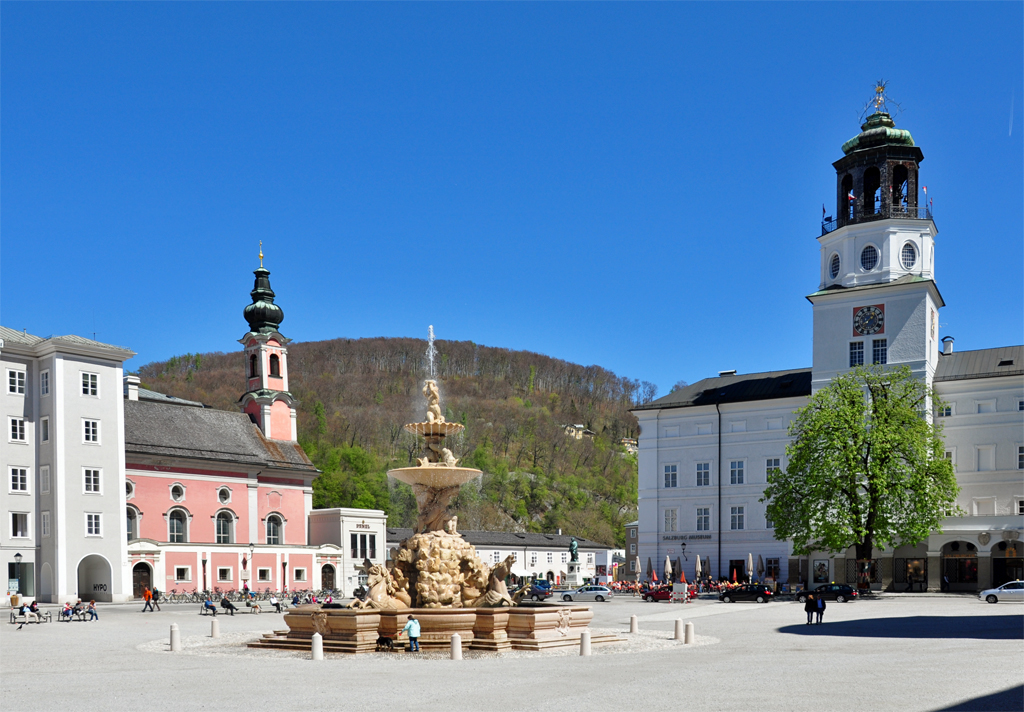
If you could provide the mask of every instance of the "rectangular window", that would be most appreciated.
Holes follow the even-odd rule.
[[[551,564],[552,562],[553,564],[553,553],[548,551],[547,556],[547,563]]]
[[[536,566],[537,562],[537,553],[535,552],[531,552],[530,557],[530,565],[532,566]]]
[[[50,393],[50,373],[47,369],[40,373],[40,396],[48,396]]]
[[[98,374],[83,372],[81,373],[82,395],[91,396],[98,396]]]
[[[293,576],[295,581],[306,581],[306,568],[297,568],[293,570]]]
[[[258,568],[258,581],[263,582],[271,582],[271,568]]]
[[[86,443],[99,443],[99,421],[97,420],[83,419],[83,441]]]
[[[872,363],[878,365],[883,365],[887,364],[887,339],[877,339],[872,341]]]
[[[667,488],[673,488],[677,487],[677,465],[664,465],[664,486]]]
[[[630,538],[634,538],[634,540],[637,536],[637,529],[630,529]]]
[[[496,564],[501,562],[501,560],[499,551],[494,551],[492,555],[492,562]]]
[[[1022,499],[1017,501],[1017,509],[1018,515],[1024,515],[1024,499]]]
[[[851,368],[864,365],[864,343],[859,341],[857,342],[850,342],[849,355],[849,365]]]
[[[709,486],[710,482],[710,462],[700,462],[696,464],[696,486]]]
[[[630,560],[629,565],[629,570],[632,574],[636,571],[635,564],[636,564],[635,560]]]
[[[937,417],[952,417],[952,405],[945,405],[937,409]]]
[[[23,371],[8,369],[8,393],[10,394],[25,395],[25,379],[26,373]]]
[[[766,458],[766,478],[767,480],[767,475],[771,474],[777,470],[781,469],[781,458]]]
[[[101,471],[97,469],[86,468],[83,470],[84,474],[84,491],[87,493],[95,493],[97,494],[101,492]]]
[[[774,527],[774,523],[772,519],[771,519],[766,511],[765,519],[765,523],[766,529],[773,529]]]
[[[732,461],[730,464],[730,483],[735,485],[744,483],[744,461]]]
[[[780,558],[765,558],[765,577],[778,580],[780,575]]]
[[[220,582],[228,582],[232,581],[232,569],[229,567],[218,567],[217,572],[217,580]]]
[[[25,418],[13,418],[9,418],[9,428],[10,440],[13,442],[19,442],[23,443],[27,442],[25,422]]]
[[[187,582],[191,580],[191,576],[190,575],[191,571],[190,567],[175,567],[175,581],[180,582]]]
[[[739,506],[737,507],[731,507],[731,519],[730,526],[731,530],[744,530],[744,506]]]
[[[50,517],[50,511],[43,511],[41,514],[41,531],[42,537],[50,538],[50,526],[51,522]]]
[[[995,412],[995,400],[991,401],[985,401],[977,403],[977,413],[981,414],[984,413],[990,413]]]
[[[86,536],[102,536],[101,527],[101,514],[97,513],[86,513]]]
[[[1019,400],[1018,403],[1018,411],[1024,411],[1024,400]]]
[[[50,466],[41,466],[39,471],[40,481],[40,492],[43,494],[48,494],[50,490]]]
[[[710,531],[710,507],[698,507],[696,510],[696,527],[697,531]]]
[[[567,561],[567,553],[562,553],[561,556],[561,563],[566,563]]]
[[[1018,458],[1017,469],[1024,470],[1024,446],[1018,446]]]
[[[664,512],[664,532],[677,532],[677,525],[678,509],[666,509]]]
[[[11,538],[29,538],[29,517],[28,513],[11,512]]]
[[[630,554],[636,554],[636,550],[637,546],[636,544],[630,544]]]
[[[9,471],[10,473],[10,492],[28,493],[28,472],[27,468],[11,467]]]
[[[49,441],[50,437],[49,430],[49,417],[44,417],[40,419],[40,441],[44,443]]]
[[[587,564],[593,564],[594,562],[594,554],[592,553],[588,553],[587,556]]]
[[[375,534],[369,534],[368,537],[368,558],[372,560],[376,559],[376,539]]]

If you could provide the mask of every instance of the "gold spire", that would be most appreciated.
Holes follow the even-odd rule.
[[[262,241],[259,241],[259,245],[260,249],[259,250],[260,267],[262,270],[263,266],[263,261],[264,255],[262,251]]]

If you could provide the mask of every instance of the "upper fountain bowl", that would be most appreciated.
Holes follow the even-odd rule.
[[[428,422],[412,423],[404,425],[404,429],[409,432],[417,435],[426,436],[445,436],[455,434],[461,432],[466,427],[459,423],[445,422],[436,422]]]
[[[415,484],[431,488],[443,488],[461,485],[481,476],[482,472],[476,469],[438,465],[399,468],[387,471],[389,476],[411,485]]]

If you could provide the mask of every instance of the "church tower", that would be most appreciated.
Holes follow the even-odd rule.
[[[269,280],[270,272],[263,267],[263,254],[260,250],[260,267],[254,271],[255,283],[251,293],[252,303],[245,307],[244,316],[251,329],[239,341],[244,347],[247,382],[247,390],[240,400],[241,407],[257,425],[268,439],[290,441],[297,440],[296,413],[296,401],[288,391],[287,344],[291,341],[279,332],[279,326],[284,318],[283,309],[274,303],[275,294],[271,288]]]
[[[823,388],[832,378],[858,365],[905,364],[930,385],[939,354],[938,311],[944,304],[934,280],[934,248],[937,231],[929,206],[918,204],[919,167],[924,155],[907,130],[897,129],[885,107],[884,86],[879,84],[874,112],[866,119],[859,134],[842,145],[843,156],[833,164],[837,175],[837,217],[823,221],[820,242],[820,275],[818,291],[808,296],[814,308],[814,332],[812,390]]]

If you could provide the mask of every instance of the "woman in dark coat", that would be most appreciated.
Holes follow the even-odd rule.
[[[816,597],[812,594],[808,594],[804,605],[804,609],[807,615],[807,625],[812,625],[813,617],[817,609],[817,604]]]

